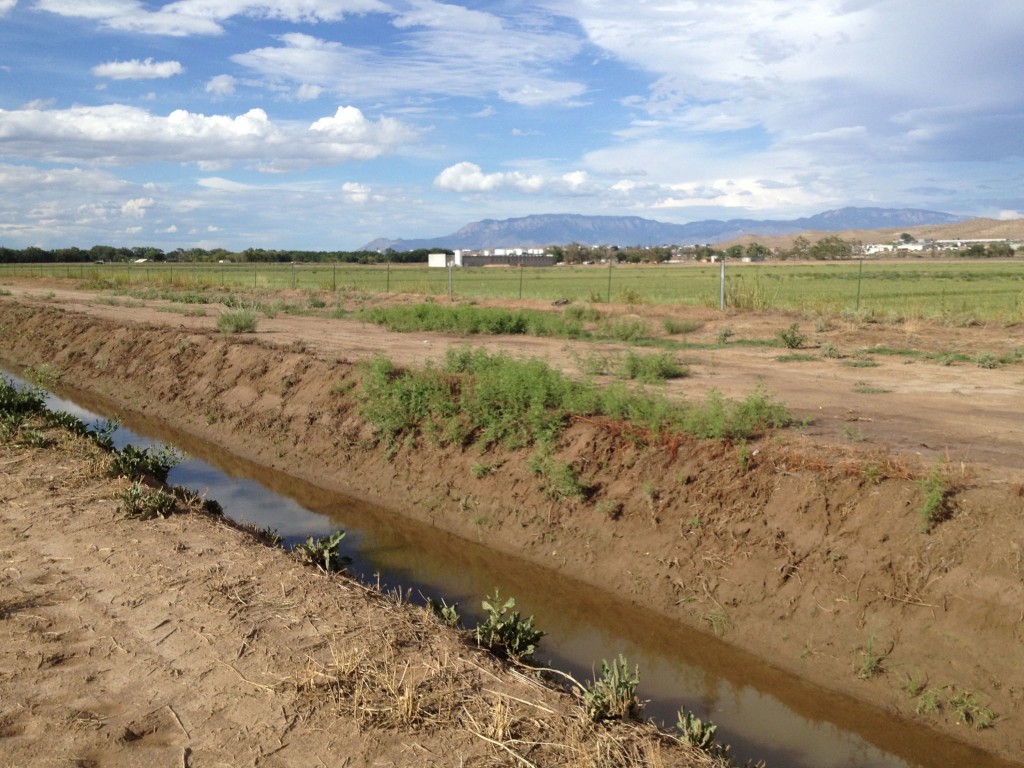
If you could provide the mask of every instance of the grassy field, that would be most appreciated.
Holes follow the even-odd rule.
[[[594,266],[539,268],[466,268],[451,271],[440,269],[428,269],[425,265],[381,266],[313,264],[147,264],[0,265],[0,280],[6,277],[75,278],[116,288],[142,284],[194,288],[207,287],[415,293],[470,298],[513,298],[718,307],[720,268],[714,265]],[[750,309],[772,309],[871,314],[889,317],[937,317],[956,322],[991,319],[1009,321],[1024,321],[1024,260],[991,262],[910,260],[902,262],[795,264],[788,263],[727,265],[726,275],[727,306]]]

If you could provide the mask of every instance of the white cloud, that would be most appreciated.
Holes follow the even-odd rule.
[[[18,0],[0,0],[0,16],[4,15],[14,8]]]
[[[527,194],[549,193],[556,195],[567,195],[595,192],[595,186],[586,172],[582,171],[567,172],[560,175],[539,173],[527,174],[518,171],[485,173],[479,165],[471,162],[461,162],[443,169],[434,180],[434,186],[442,190],[463,193],[473,193],[494,192],[507,189]]]
[[[209,93],[215,96],[224,97],[235,94],[236,80],[232,75],[222,74],[213,77],[207,82],[204,89],[206,93]]]
[[[368,201],[370,197],[370,188],[363,184],[352,182],[347,182],[342,185],[342,190],[345,200],[348,202],[360,204]]]
[[[139,0],[37,0],[37,8],[62,16],[94,20],[111,29],[167,36],[217,35],[225,31],[221,23],[236,16],[301,23],[331,22],[341,20],[345,15],[387,11],[387,6],[378,0],[215,0],[179,0],[164,5],[155,11],[151,11]]]
[[[296,89],[295,98],[300,101],[308,101],[317,99],[324,93],[325,89],[321,86],[308,84],[302,84]]]
[[[125,61],[114,61],[95,66],[91,70],[93,75],[117,80],[136,79],[159,79],[181,74],[184,70],[180,62],[174,61],[155,62],[152,58],[148,58],[143,61],[136,59]]]
[[[415,130],[392,118],[369,119],[355,107],[339,107],[335,115],[307,124],[294,121],[272,121],[263,109],[253,109],[239,116],[209,115],[176,110],[163,117],[135,107],[115,104],[95,107],[77,107],[61,110],[0,110],[0,146],[8,156],[63,162],[95,162],[119,165],[192,162],[218,165],[240,161],[259,162],[262,170],[281,170],[375,158],[391,152],[416,138]]]
[[[423,0],[417,0],[407,12],[395,16],[392,23],[401,33],[400,45],[384,48],[351,46],[297,32],[280,35],[280,46],[260,48],[232,56],[232,60],[275,83],[285,82],[319,86],[346,100],[393,98],[412,93],[419,97],[438,94],[478,98],[495,95],[508,102],[531,107],[547,105],[576,106],[587,88],[582,83],[557,76],[556,68],[570,61],[580,48],[580,40],[572,35],[546,28],[532,17],[519,19]]]
[[[130,199],[121,206],[121,212],[127,216],[139,219],[143,218],[146,214],[147,210],[155,205],[155,199],[148,197]]]

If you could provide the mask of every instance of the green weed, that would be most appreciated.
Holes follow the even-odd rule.
[[[182,460],[183,456],[177,449],[171,446],[162,446],[151,448],[140,448],[129,444],[120,450],[112,453],[108,467],[108,474],[113,477],[125,477],[136,480],[148,476],[160,482],[166,482],[170,470]]]
[[[922,491],[923,496],[919,512],[922,532],[929,533],[940,523],[948,519],[952,513],[947,502],[952,492],[941,463],[936,461],[927,475],[917,481]]]
[[[349,557],[340,555],[340,545],[346,534],[342,529],[328,536],[317,539],[310,535],[304,544],[296,544],[292,551],[303,561],[313,564],[327,572],[339,572],[344,570],[351,561]]]
[[[458,603],[454,603],[449,606],[442,598],[440,601],[428,596],[427,603],[427,608],[432,613],[446,625],[452,628],[457,628],[461,626],[462,619],[458,612]]]
[[[582,696],[587,715],[594,722],[615,718],[623,720],[638,720],[645,705],[634,695],[640,679],[637,667],[630,673],[627,659],[621,655],[609,665],[607,661],[602,660],[600,677],[596,677],[589,686],[582,692]]]
[[[218,330],[224,333],[254,333],[257,328],[258,322],[255,311],[249,308],[239,308],[223,312],[219,315],[216,322]]]
[[[715,739],[717,728],[711,721],[705,722],[700,719],[691,711],[683,707],[678,711],[676,727],[679,733],[679,741],[704,752],[716,756],[723,755],[728,751],[727,747],[719,745]]]
[[[141,483],[136,481],[120,495],[119,509],[127,516],[144,520],[169,517],[174,511],[176,505],[174,496],[161,489],[151,489]]]
[[[486,613],[486,619],[476,627],[475,634],[477,643],[509,658],[515,661],[527,661],[531,659],[540,640],[546,633],[535,629],[533,616],[523,619],[517,611],[513,611],[515,604],[514,597],[501,602],[499,591],[495,589],[494,595],[483,600],[482,607]]]
[[[686,377],[689,372],[685,367],[681,366],[673,355],[667,352],[661,352],[649,354],[638,353],[631,350],[626,353],[622,361],[621,368],[622,375],[627,379],[636,380],[646,383],[659,383],[669,379],[674,379]]]
[[[788,327],[788,328],[778,331],[777,336],[785,347],[791,349],[798,349],[802,347],[806,341],[806,336],[800,333],[798,324],[794,323]]]

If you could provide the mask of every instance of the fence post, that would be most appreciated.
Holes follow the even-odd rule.
[[[390,293],[390,257],[386,261],[386,293]]]
[[[611,301],[612,279],[612,268],[613,262],[609,259],[609,265],[607,287],[607,302],[610,303]]]
[[[858,278],[857,290],[856,303],[856,307],[855,311],[859,313],[861,294],[861,285],[863,269],[863,258],[860,259]]]
[[[720,290],[720,311],[725,311],[725,258],[724,254],[721,258]]]
[[[519,299],[522,300],[523,296],[523,265],[521,262],[519,265]]]

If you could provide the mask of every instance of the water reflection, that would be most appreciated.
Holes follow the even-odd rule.
[[[367,580],[412,590],[414,600],[427,594],[460,604],[460,613],[472,622],[478,615],[480,598],[500,586],[503,595],[515,595],[520,611],[537,616],[537,625],[548,632],[541,645],[543,657],[583,682],[591,677],[594,666],[621,653],[641,669],[640,697],[650,700],[646,713],[671,727],[681,705],[718,724],[720,741],[732,744],[734,756],[742,760],[765,759],[768,765],[816,768],[930,768],[962,764],[985,768],[1009,768],[1013,765],[839,695],[816,688],[748,654],[624,600],[607,595],[558,574],[359,501],[339,495],[233,455],[142,415],[124,414],[125,427],[115,435],[115,444],[146,445],[161,441],[177,445],[189,458],[171,471],[169,481],[202,491],[222,504],[228,516],[277,530],[289,544],[344,528],[343,553],[353,559],[352,571]],[[86,393],[64,390],[65,400],[54,396],[51,407],[73,412],[88,421],[116,414],[108,402]]]

